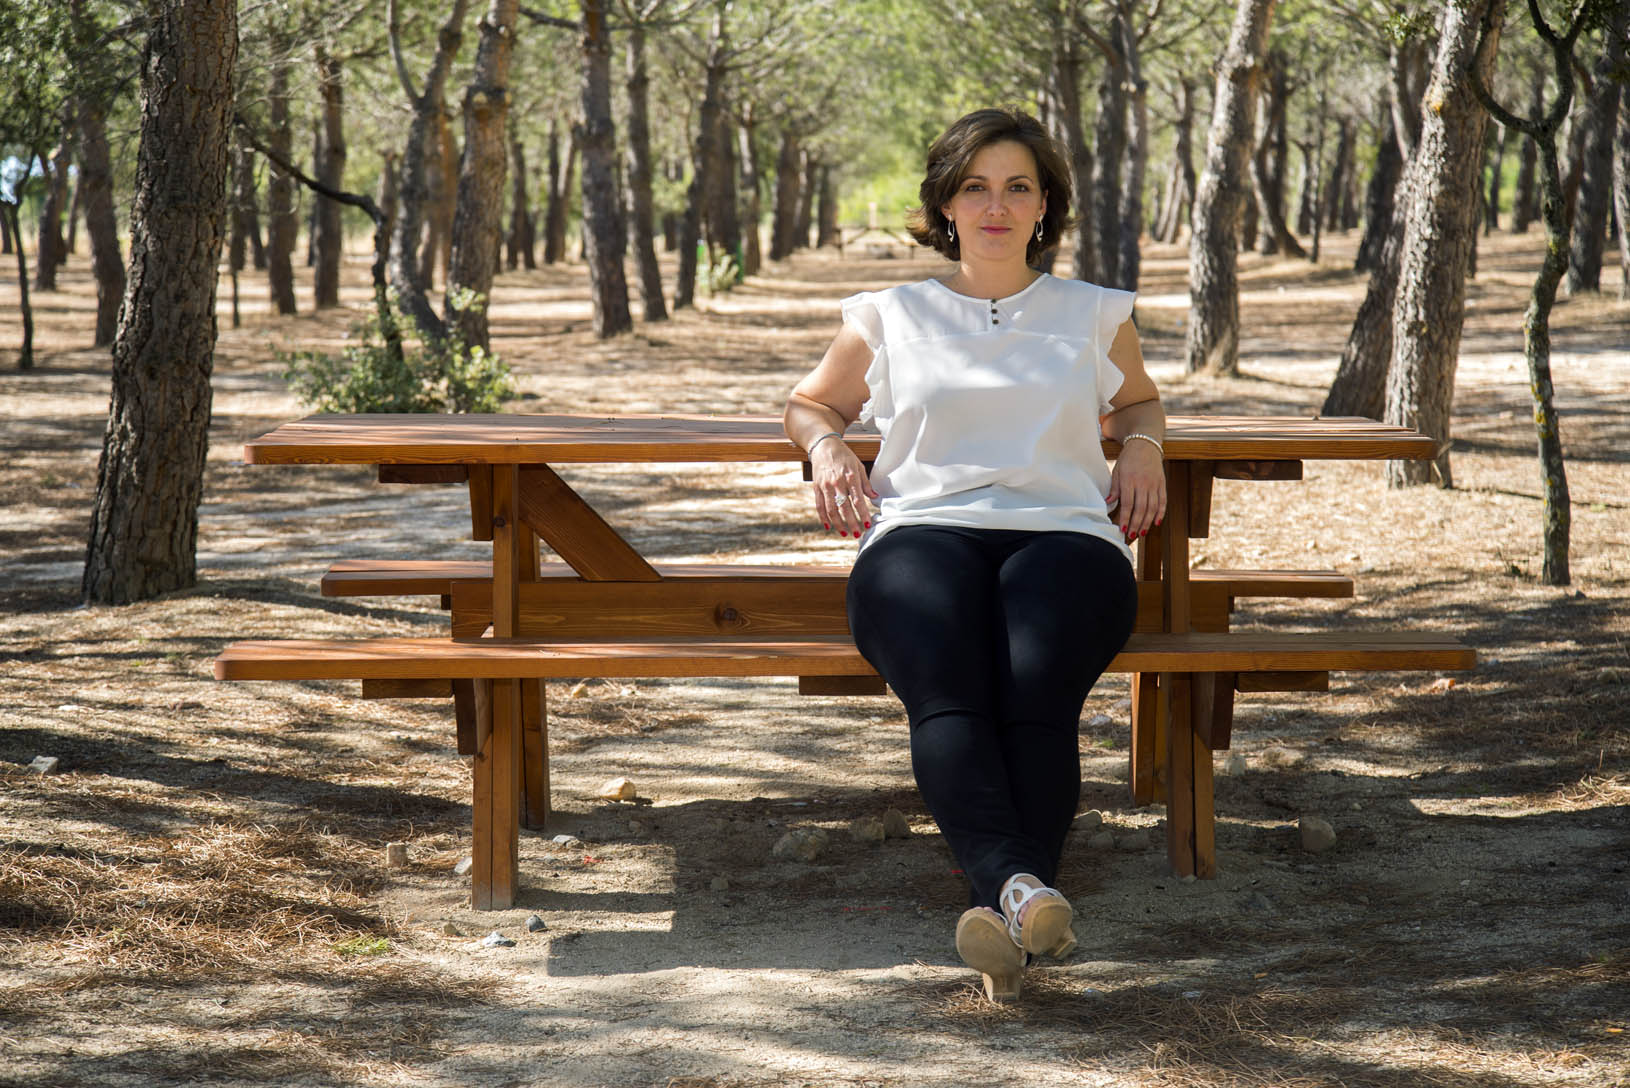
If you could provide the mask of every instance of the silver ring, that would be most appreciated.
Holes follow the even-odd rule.
[[[842,505],[849,502],[849,496],[845,494],[839,494],[834,497],[833,501],[834,505]]]

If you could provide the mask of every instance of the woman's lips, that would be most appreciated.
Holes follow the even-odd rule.
[[[989,234],[1002,234],[1010,232],[1012,228],[996,226],[984,226],[980,228],[982,232]]]

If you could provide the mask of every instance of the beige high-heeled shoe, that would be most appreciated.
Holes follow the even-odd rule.
[[[1055,889],[1046,886],[1029,872],[1012,875],[1004,884],[999,899],[1011,940],[1025,952],[1063,959],[1073,952],[1077,943],[1072,927],[1073,909],[1065,897]]]
[[[957,949],[964,962],[981,973],[985,995],[993,1002],[1006,1003],[1017,999],[1020,993],[1026,958],[1024,951],[1014,942],[1002,917],[989,908],[970,908],[961,915],[956,930]]]

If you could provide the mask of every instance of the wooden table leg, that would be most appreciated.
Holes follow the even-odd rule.
[[[513,907],[518,881],[518,840],[521,773],[521,680],[477,681],[478,749],[473,762],[474,785],[471,904],[475,910],[498,910]]]
[[[550,812],[550,785],[549,776],[546,690],[543,680],[527,680],[522,682],[521,740],[522,776],[520,822],[525,829],[541,831],[546,827]],[[517,527],[518,581],[535,584],[539,576],[538,537],[523,517]],[[518,496],[518,509],[524,507]]]
[[[1164,713],[1160,703],[1161,694],[1158,675],[1137,673],[1131,676],[1131,724],[1130,785],[1133,804],[1141,806],[1164,800],[1164,783],[1160,770]],[[1137,556],[1136,571],[1139,581],[1156,581],[1162,578],[1162,536],[1165,528],[1158,528],[1140,541]]]

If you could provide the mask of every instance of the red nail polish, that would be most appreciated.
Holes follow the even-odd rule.
[[[863,524],[863,528],[869,529],[870,527],[870,522],[868,521]]]
[[[824,528],[827,532],[831,530],[831,526],[830,524],[826,524],[822,523],[824,524]]]

